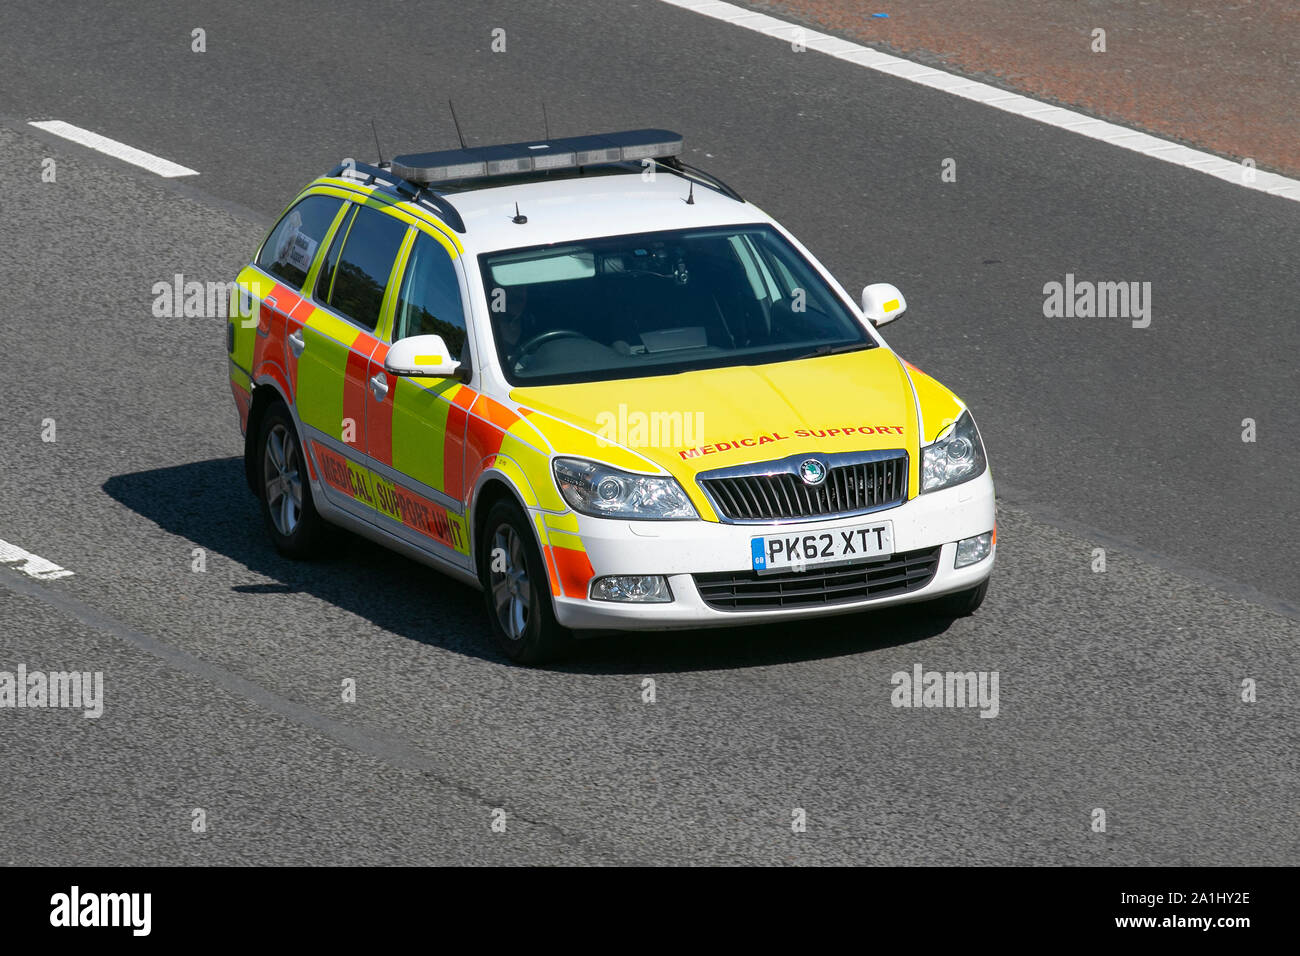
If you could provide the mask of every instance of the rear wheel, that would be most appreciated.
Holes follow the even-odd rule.
[[[303,558],[310,556],[323,540],[325,524],[314,507],[304,453],[287,407],[280,401],[266,409],[259,428],[257,475],[262,514],[269,534],[277,550],[288,557]]]
[[[968,616],[974,613],[982,604],[986,596],[989,584],[988,578],[978,586],[941,597],[929,602],[928,609],[937,616],[956,618]]]
[[[557,623],[547,587],[548,575],[523,511],[511,501],[501,501],[492,506],[485,521],[478,559],[493,642],[511,661],[524,664],[538,664],[556,659],[571,647],[572,634]]]

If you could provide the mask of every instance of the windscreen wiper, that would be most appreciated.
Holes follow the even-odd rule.
[[[801,359],[868,349],[874,347],[874,343],[868,342],[857,342],[855,343],[844,343],[837,345],[818,345],[814,350],[798,357]]]

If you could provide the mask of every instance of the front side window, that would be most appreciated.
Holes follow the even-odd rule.
[[[294,206],[277,224],[258,255],[257,265],[264,270],[295,290],[301,289],[320,244],[339,210],[342,200],[334,197],[316,195],[305,198]]]
[[[875,346],[874,340],[817,271],[779,232],[765,224],[601,238],[479,255],[479,261],[497,352],[508,381],[517,385],[610,380],[733,365],[756,365]]]
[[[371,207],[357,206],[353,215],[341,223],[317,281],[316,298],[371,332],[377,327],[385,291],[397,254],[407,231],[406,224]]]
[[[395,310],[393,340],[424,334],[436,334],[442,337],[451,355],[464,357],[466,330],[460,288],[454,264],[442,245],[423,232],[418,232],[411,250]]]

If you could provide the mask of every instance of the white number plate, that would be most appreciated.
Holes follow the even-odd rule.
[[[893,530],[891,521],[879,521],[873,523],[844,527],[818,532],[805,532],[759,536],[751,539],[752,569],[760,573],[777,571],[800,570],[821,565],[888,558],[893,552]]]

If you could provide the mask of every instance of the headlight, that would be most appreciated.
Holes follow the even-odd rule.
[[[601,517],[671,520],[697,519],[697,513],[678,482],[670,477],[636,475],[585,460],[559,457],[553,464],[554,475],[560,491],[570,506],[581,513]]]
[[[952,486],[977,477],[988,467],[981,439],[969,411],[964,411],[955,424],[935,442],[921,449],[922,456],[921,493]]]

